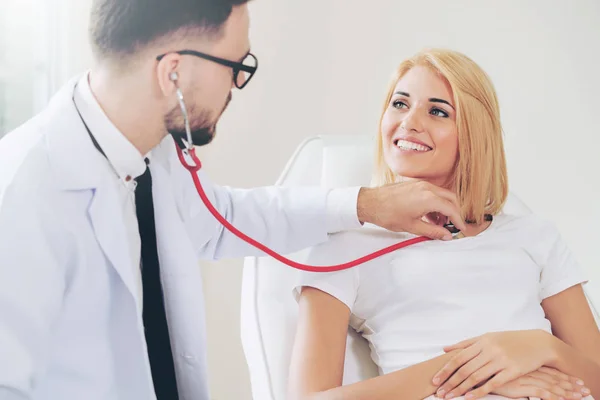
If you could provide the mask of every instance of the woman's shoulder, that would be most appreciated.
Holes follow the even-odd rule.
[[[548,231],[549,230],[556,230],[555,224],[550,220],[533,213],[521,214],[500,213],[494,217],[495,221],[495,229],[500,230],[517,230],[528,233]]]
[[[551,220],[533,213],[523,215],[505,214],[499,214],[493,230],[498,234],[504,236],[506,240],[516,243],[521,247],[533,250],[534,249],[543,253],[548,252],[554,244],[561,240],[561,235],[556,224]]]
[[[374,225],[366,224],[363,227],[356,229],[336,233],[329,236],[329,240],[310,249],[308,258],[308,262],[312,264],[328,265],[333,264],[342,263],[353,260],[384,248],[414,237],[415,236],[407,233],[400,233],[392,232]]]

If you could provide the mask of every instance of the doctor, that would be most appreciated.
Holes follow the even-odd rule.
[[[75,400],[208,399],[204,306],[198,260],[251,255],[255,251],[222,229],[200,202],[188,172],[180,166],[169,131],[178,138],[184,134],[184,118],[176,95],[181,87],[196,145],[209,144],[215,133],[215,125],[231,97],[232,88],[244,88],[256,70],[257,60],[249,51],[247,7],[244,0],[128,0],[94,0],[90,35],[97,64],[90,72],[68,83],[52,100],[46,110],[0,141],[0,398],[4,400],[39,399]],[[430,211],[449,216],[460,228],[464,227],[453,193],[415,182],[376,189],[357,188],[340,190],[263,188],[251,190],[237,190],[211,185],[202,172],[200,177],[211,200],[234,225],[284,254],[326,240],[328,233],[356,227],[364,222],[441,239],[446,230],[420,221]]]

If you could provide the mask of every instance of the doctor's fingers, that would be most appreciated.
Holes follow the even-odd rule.
[[[465,230],[466,226],[462,217],[461,214],[460,208],[458,207],[452,202],[436,195],[432,195],[425,199],[422,205],[423,209],[423,214],[424,216],[431,213],[439,213],[449,218],[456,227],[461,230]]]
[[[458,208],[460,207],[457,195],[453,192],[444,188],[435,185],[424,181],[420,181],[413,184],[420,186],[422,190],[431,192],[437,196],[445,199],[451,202]]]
[[[408,227],[407,227],[406,231],[415,235],[420,236],[424,236],[436,240],[445,240],[447,241],[452,239],[452,235],[447,229],[443,227],[430,222],[426,222],[421,220],[416,220]]]
[[[423,209],[423,216],[436,212],[440,213],[449,218],[456,227],[461,230],[465,230],[466,226],[461,214],[459,201],[455,193],[448,190],[429,183],[421,181],[412,183],[415,190],[419,192]]]
[[[448,221],[449,219],[445,216],[439,213],[435,212],[434,213],[430,213],[425,216],[425,221],[436,225],[441,226],[445,225]]]

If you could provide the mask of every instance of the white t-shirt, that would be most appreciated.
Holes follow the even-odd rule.
[[[448,242],[432,241],[417,244],[349,270],[332,273],[303,273],[294,292],[297,298],[303,285],[317,288],[335,297],[351,310],[350,325],[367,339],[370,345],[372,359],[379,367],[380,373],[385,374],[431,359],[444,353],[443,347],[471,337],[494,331],[541,329],[551,332],[551,327],[540,304],[542,300],[577,284],[585,282],[584,274],[554,226],[533,215],[517,216],[503,214],[495,217],[489,228],[475,237],[469,237]],[[393,233],[371,226],[334,235],[330,241],[311,250],[307,263],[315,265],[329,265],[345,262],[414,236]]]

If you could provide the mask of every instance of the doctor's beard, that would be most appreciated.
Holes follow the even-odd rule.
[[[212,114],[209,110],[205,109],[198,111],[196,105],[189,107],[187,111],[190,118],[190,126],[193,145],[198,146],[203,146],[212,142],[216,133],[216,125],[232,99],[232,95],[230,91],[223,108],[217,117],[213,119]],[[185,127],[185,122],[179,106],[175,106],[164,118],[166,128],[169,133],[177,138],[187,139],[187,135]]]

